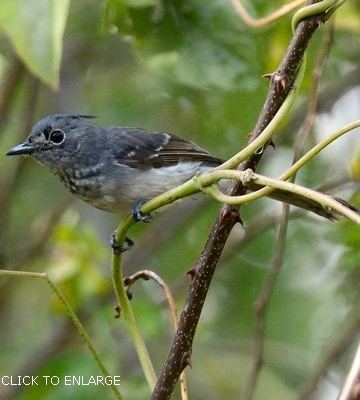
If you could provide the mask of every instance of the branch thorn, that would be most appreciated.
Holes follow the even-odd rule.
[[[192,367],[191,353],[190,352],[186,352],[182,355],[181,364],[181,369],[183,370],[188,366],[190,366],[191,369]]]
[[[274,72],[270,72],[272,73],[266,73],[261,76],[261,78],[263,78],[271,80],[273,78],[274,74]]]
[[[110,244],[115,255],[120,255],[124,252],[129,250],[133,247],[134,243],[130,238],[126,237],[123,244],[118,243],[116,239],[116,231],[112,233],[110,240]]]
[[[190,276],[191,283],[193,282],[196,276],[197,271],[195,267],[194,266],[190,268],[185,274]]]
[[[277,72],[273,74],[272,79],[275,85],[276,91],[285,91],[287,84],[287,79],[284,74],[280,72]]]
[[[121,314],[121,309],[120,305],[116,305],[114,308],[115,312],[114,317],[116,319],[120,318]]]

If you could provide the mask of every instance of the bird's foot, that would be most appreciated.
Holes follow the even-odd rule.
[[[144,200],[139,200],[133,205],[132,212],[132,216],[136,222],[143,222],[147,223],[151,221],[152,221],[153,218],[151,214],[146,214],[142,213],[140,209],[141,209],[142,205],[146,203],[148,201]]]
[[[134,243],[130,238],[127,237],[126,236],[124,241],[121,245],[116,239],[116,231],[112,233],[110,240],[110,244],[113,250],[113,252],[115,255],[119,255],[126,251],[130,250],[133,247]]]

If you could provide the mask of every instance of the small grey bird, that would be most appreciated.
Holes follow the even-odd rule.
[[[128,210],[131,205],[137,204],[134,211],[139,218],[138,209],[143,201],[148,200],[188,180],[198,172],[206,170],[221,164],[222,160],[213,156],[193,143],[172,134],[148,132],[142,129],[126,127],[100,127],[88,123],[92,116],[55,114],[46,117],[35,124],[25,142],[8,151],[6,155],[30,155],[57,175],[69,190],[83,200],[100,209],[114,213]]]
[[[93,125],[89,121],[93,116],[56,114],[45,117],[35,124],[26,140],[8,151],[6,155],[30,155],[47,167],[61,179],[69,190],[83,200],[100,209],[111,212],[119,212],[129,210],[133,204],[134,219],[147,221],[148,217],[141,214],[139,210],[142,203],[190,179],[197,173],[220,165],[223,161],[191,142],[169,133],[155,133],[136,128],[122,127],[102,127]],[[274,191],[271,197],[304,208],[331,219],[336,217],[332,212],[305,198],[280,191]]]

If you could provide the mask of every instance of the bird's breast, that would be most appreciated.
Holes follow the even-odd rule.
[[[84,200],[89,201],[90,199],[98,196],[102,182],[102,171],[105,165],[101,164],[97,164],[97,165],[89,167],[81,168],[73,168],[63,169],[57,172],[57,174],[66,187],[74,194],[80,197]]]
[[[120,212],[124,209],[122,196],[118,196],[121,185],[121,180],[114,180],[111,172],[105,164],[97,164],[96,166],[83,168],[65,169],[56,172],[63,183],[69,191],[84,201],[99,209],[110,212]],[[111,184],[109,189],[109,182]]]

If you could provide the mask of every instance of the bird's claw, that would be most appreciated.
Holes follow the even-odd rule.
[[[133,206],[132,211],[132,215],[133,219],[137,222],[143,222],[147,223],[152,221],[153,218],[151,214],[146,214],[142,213],[140,209],[141,209],[142,205],[146,203],[148,201],[144,200],[138,200]]]
[[[111,235],[110,244],[111,246],[114,254],[119,255],[126,251],[130,250],[133,247],[134,243],[130,238],[126,237],[125,238],[123,243],[121,245],[116,239],[116,232],[115,232]]]

